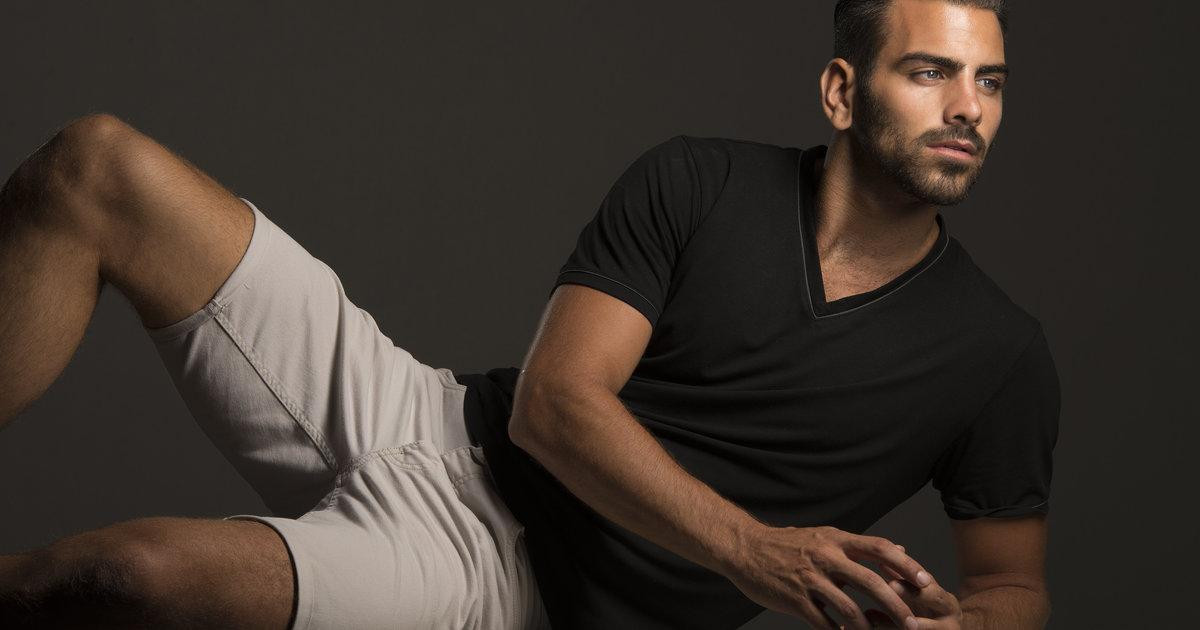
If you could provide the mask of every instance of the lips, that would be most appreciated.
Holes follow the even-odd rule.
[[[928,146],[935,148],[942,147],[960,150],[974,156],[978,151],[973,143],[962,141],[943,141],[931,144]]]

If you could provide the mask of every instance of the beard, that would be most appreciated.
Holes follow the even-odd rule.
[[[859,91],[854,123],[851,135],[863,155],[873,162],[884,175],[911,196],[923,202],[938,206],[953,206],[964,200],[980,175],[987,148],[982,138],[972,127],[956,126],[949,129],[926,132],[911,142],[906,140],[894,116],[872,94],[865,82]],[[972,162],[965,162],[930,154],[926,149],[929,144],[946,140],[964,140],[972,143],[979,149]]]

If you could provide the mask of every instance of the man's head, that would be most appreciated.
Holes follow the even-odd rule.
[[[840,0],[835,10],[835,57],[821,76],[821,95],[826,112],[837,131],[846,133],[854,157],[871,161],[874,167],[917,200],[941,206],[962,202],[978,177],[1001,120],[1003,83],[1008,80],[1004,61],[1004,41],[1007,30],[1007,9],[1003,0]],[[947,142],[967,142],[973,155],[929,146]]]

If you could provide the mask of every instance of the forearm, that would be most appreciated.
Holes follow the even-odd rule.
[[[732,563],[750,530],[764,525],[684,470],[613,394],[598,391],[585,396],[581,393],[556,399],[554,404],[528,405],[537,416],[537,435],[522,436],[520,445],[573,493],[604,517],[691,561],[723,574]]]
[[[963,614],[962,630],[1041,630],[1046,627],[1050,614],[1049,597],[1043,592],[1033,590],[1022,586],[998,586],[975,592],[959,601]]]

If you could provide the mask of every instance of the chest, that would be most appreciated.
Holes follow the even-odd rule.
[[[950,422],[974,411],[973,382],[987,383],[992,351],[1000,348],[989,341],[985,314],[964,312],[951,256],[894,289],[856,303],[852,297],[878,289],[893,278],[832,264],[823,270],[827,282],[823,288],[806,272],[795,198],[745,195],[736,205],[718,206],[676,263],[667,302],[635,375],[641,378],[724,391],[781,393],[779,423],[795,428],[796,398],[805,399],[814,430],[824,430],[852,418],[836,435],[847,443],[906,421],[898,412],[925,414],[925,427],[935,413]],[[823,290],[826,303],[851,296],[851,307],[831,316],[813,312],[811,290]],[[728,194],[726,203],[733,204],[740,197]],[[947,391],[971,395],[949,397]]]

